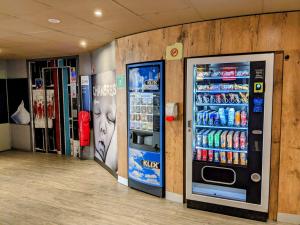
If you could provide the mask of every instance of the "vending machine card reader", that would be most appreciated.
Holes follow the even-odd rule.
[[[127,108],[128,117],[128,183],[130,187],[161,197],[165,196],[164,195],[164,110],[164,85],[163,81],[164,75],[164,61],[151,62],[131,64],[127,65],[127,97],[128,109]]]

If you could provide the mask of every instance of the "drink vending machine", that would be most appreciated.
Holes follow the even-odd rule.
[[[127,64],[127,103],[128,107],[127,111],[128,117],[128,186],[137,189],[156,196],[163,197],[165,193],[164,186],[165,186],[164,169],[164,61],[149,62],[132,64]]]
[[[274,54],[263,54],[241,55],[198,58],[186,58],[186,173],[186,198],[188,207],[194,208],[265,221],[268,215],[271,131]]]

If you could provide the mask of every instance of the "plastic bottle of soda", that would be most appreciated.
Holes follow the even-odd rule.
[[[219,108],[218,113],[219,113],[220,121],[221,125],[226,125],[227,122],[225,113],[225,109],[223,108]]]
[[[239,127],[241,123],[241,112],[240,111],[236,111],[235,114],[235,126]]]
[[[244,110],[242,110],[240,114],[241,122],[240,121],[241,126],[245,127],[245,125],[246,127],[248,122],[247,119],[247,112]]]
[[[233,126],[235,121],[235,109],[234,108],[230,108],[228,111],[228,126]]]
[[[240,134],[240,131],[236,131],[233,136],[233,148],[237,150],[239,149],[239,145],[240,139],[239,141],[240,137],[239,138]]]
[[[240,149],[243,150],[247,148],[247,145],[246,134],[243,130],[243,132],[241,132],[240,137]]]

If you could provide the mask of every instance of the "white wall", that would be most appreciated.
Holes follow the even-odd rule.
[[[11,147],[11,143],[10,128],[10,124],[8,123],[3,123],[5,124],[0,124],[0,151],[9,150]],[[7,77],[7,62],[4,60],[0,60],[0,79],[6,79]]]
[[[28,77],[27,70],[26,60],[7,60],[7,78],[9,79],[22,78],[26,78]]]
[[[91,65],[91,53],[85,53],[80,55],[79,56],[79,75],[90,75],[92,74]]]
[[[97,49],[96,50],[92,52],[92,72],[95,73],[101,73],[106,71],[115,70],[115,41],[114,41],[109,44],[108,44],[101,48]]]
[[[11,144],[11,148],[16,149],[18,149],[30,151],[32,150],[31,145],[31,140],[30,125],[26,125],[10,124]],[[8,60],[7,63],[7,78],[10,79],[24,78],[28,78],[26,60]]]

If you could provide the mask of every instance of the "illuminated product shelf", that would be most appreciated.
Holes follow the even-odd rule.
[[[227,149],[219,148],[203,147],[197,146],[194,148],[198,149],[207,150],[219,151],[226,152],[233,152],[246,153],[249,151],[246,149],[240,150],[242,149]]]
[[[239,130],[248,130],[248,127],[242,127],[226,126],[217,126],[201,125],[193,125],[197,128],[211,128],[220,129],[224,129]]]
[[[199,90],[201,91],[197,90],[193,92],[198,93],[247,93],[250,91],[248,90]]]
[[[237,79],[248,79],[251,77],[249,76],[244,76],[228,77],[219,77],[215,76],[217,77],[204,77],[201,79],[196,79],[197,82],[200,82],[204,80],[222,80],[227,81],[228,78],[228,81],[233,81]]]
[[[200,106],[198,107],[205,106],[248,106],[248,103],[202,103],[198,104],[195,104],[195,106]]]

